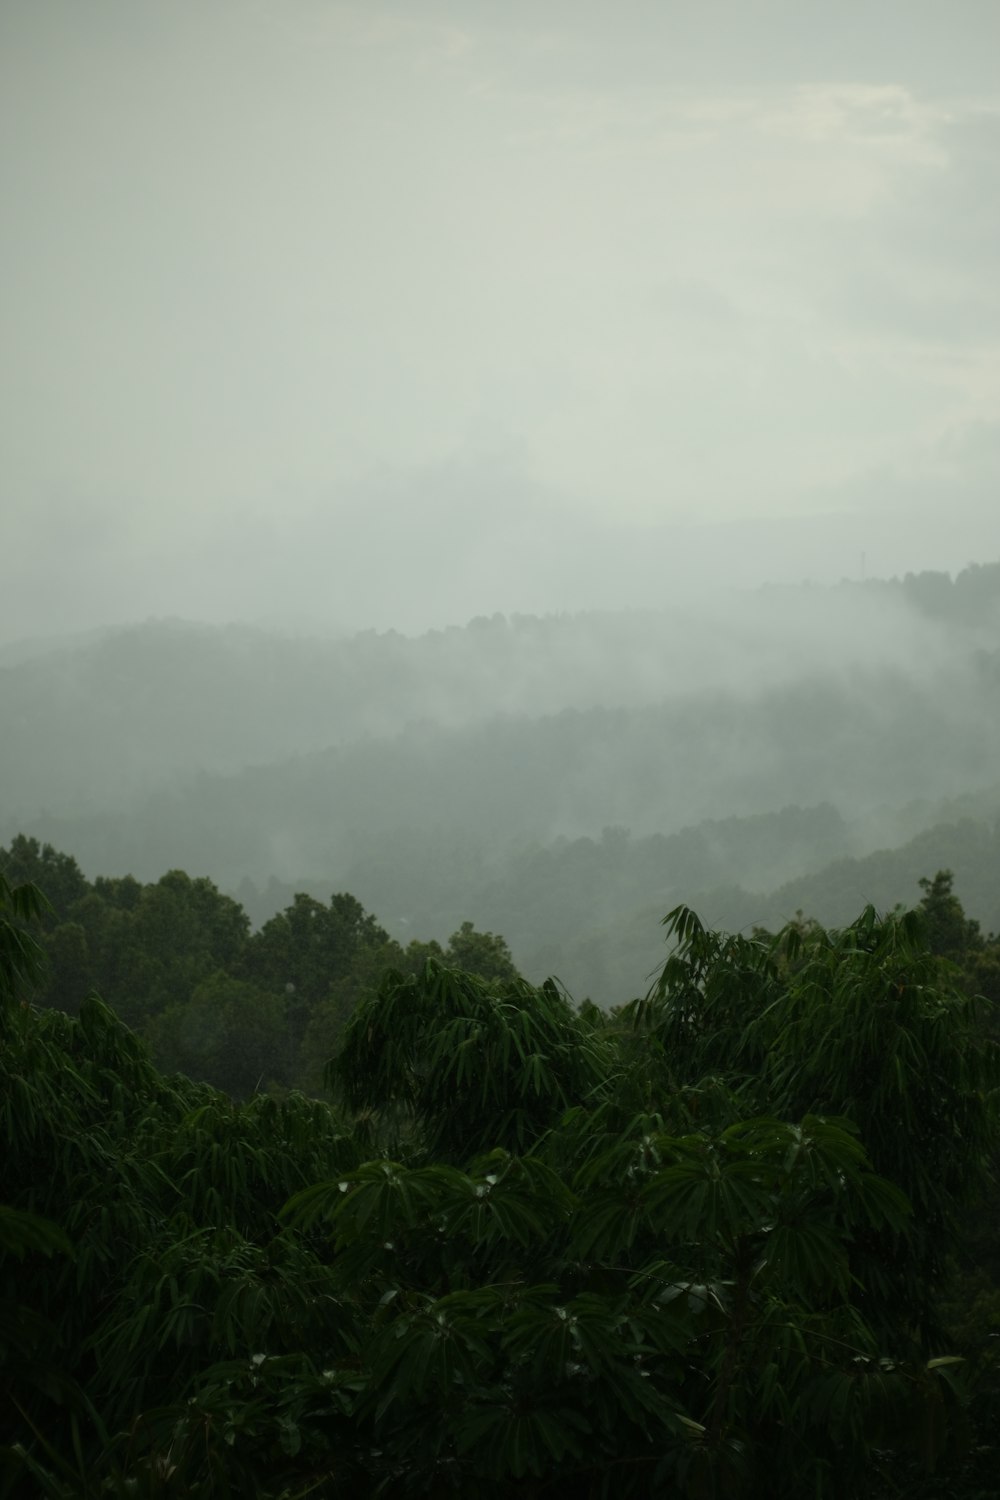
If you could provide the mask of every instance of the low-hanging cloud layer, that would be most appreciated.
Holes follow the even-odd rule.
[[[1000,12],[992,0],[831,5],[809,0],[594,4],[547,0],[525,7],[444,0],[346,5],[333,0],[9,1],[0,17],[0,180],[6,219],[0,287],[0,640],[158,614],[417,629],[492,611],[647,605],[696,587],[958,567],[996,557],[1000,430],[1000,194]]]

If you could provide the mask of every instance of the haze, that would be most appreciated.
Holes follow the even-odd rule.
[[[5,220],[2,276],[0,641],[156,616],[416,630],[491,613],[652,605],[715,587],[957,568],[995,556],[1000,465],[1000,194],[1000,11],[993,2],[777,3],[390,3],[7,0],[0,17],[0,178]]]

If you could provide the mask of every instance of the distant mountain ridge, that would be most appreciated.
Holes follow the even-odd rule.
[[[1000,641],[1000,564],[968,570],[953,581],[933,573],[891,584],[842,585],[839,589],[771,589],[712,602],[696,613],[678,611],[477,619],[466,626],[409,638],[393,632],[328,639],[276,634],[245,626],[218,627],[163,620],[98,633],[18,659],[15,647],[0,658],[0,720],[4,733],[4,772],[0,795],[0,820],[115,810],[196,772],[229,773],[353,743],[392,739],[421,723],[447,731],[501,718],[550,718],[564,710],[642,709],[680,700],[727,698],[737,705],[807,680],[881,671],[915,682],[968,670],[977,653],[995,651]]]
[[[818,588],[763,590],[698,610],[476,619],[466,626],[408,638],[393,632],[323,639],[167,621],[111,631],[0,666],[0,843],[23,831],[73,851],[86,868],[154,879],[168,867],[205,872],[233,891],[291,882],[349,890],[397,931],[449,932],[468,917],[508,937],[522,966],[562,965],[581,979],[586,945],[595,977],[621,932],[646,912],[705,894],[708,921],[730,925],[782,920],[800,905],[828,922],[855,913],[860,899],[852,861],[875,857],[961,815],[960,804],[989,829],[1000,754],[1000,563],[960,573]],[[912,868],[888,859],[869,867],[875,899],[908,900]],[[923,864],[955,864],[944,836],[918,854]],[[965,890],[972,914],[996,920]]]

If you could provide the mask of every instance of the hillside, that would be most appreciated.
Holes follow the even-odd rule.
[[[627,932],[649,932],[636,951],[648,954],[659,916],[678,901],[699,898],[712,920],[734,927],[782,920],[800,906],[829,921],[844,920],[868,897],[885,906],[912,899],[916,879],[939,866],[955,867],[968,908],[988,924],[997,920],[989,882],[963,873],[968,839],[929,831],[971,817],[987,839],[997,813],[996,768],[1000,763],[1000,564],[964,572],[828,589],[774,589],[706,601],[702,610],[483,619],[410,639],[392,632],[321,640],[164,621],[9,653],[0,672],[0,713],[5,728],[0,840],[24,832],[75,853],[86,870],[154,878],[167,867],[208,872],[261,923],[298,891],[352,890],[398,936],[447,933],[469,918],[505,934],[526,973],[558,972],[573,989],[609,999],[643,977],[614,956]],[[902,852],[920,834],[926,847]]]

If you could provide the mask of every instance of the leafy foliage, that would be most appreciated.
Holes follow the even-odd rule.
[[[86,881],[74,858],[20,834],[0,854],[7,891],[32,890],[37,879],[55,894],[12,915],[18,931],[29,927],[40,943],[42,966],[33,990],[37,1002],[75,1014],[94,990],[149,1043],[158,1066],[210,1082],[235,1096],[246,1097],[257,1089],[299,1087],[321,1092],[324,1068],[359,1000],[376,993],[384,975],[391,971],[416,974],[430,957],[492,979],[518,977],[505,939],[464,922],[447,943],[413,941],[404,950],[351,894],[336,893],[325,904],[302,892],[253,934],[244,908],[209,881],[175,869],[146,886],[130,876]]]
[[[579,1020],[552,980],[538,989],[517,978],[490,980],[453,970],[430,958],[417,976],[388,975],[379,994],[357,1008],[329,1076],[353,1110],[391,1107],[416,1119],[429,1155],[458,1160],[495,1145],[515,1150],[525,1149],[573,1103],[588,1096],[603,1081],[606,1059],[595,1035]]]
[[[208,1086],[158,1072],[142,1044],[95,995],[74,1016],[26,1004],[30,984],[41,982],[41,949],[24,925],[42,914],[38,894],[4,884],[0,945],[0,1200],[0,1493],[13,1496],[444,1495],[644,1496],[664,1490],[689,1500],[875,1496],[895,1473],[914,1495],[943,1479],[957,1496],[963,1434],[978,1412],[961,1381],[962,1359],[939,1332],[938,1275],[964,1206],[981,1190],[985,1151],[995,1129],[995,1052],[954,970],[926,950],[922,916],[867,912],[841,932],[799,923],[774,937],[713,934],[685,907],[667,919],[675,947],[647,998],[609,1017],[509,974],[468,975],[432,956],[359,997],[330,1070],[342,1112],[294,1093],[236,1102]],[[219,1007],[254,1000],[250,979],[209,981]]]

